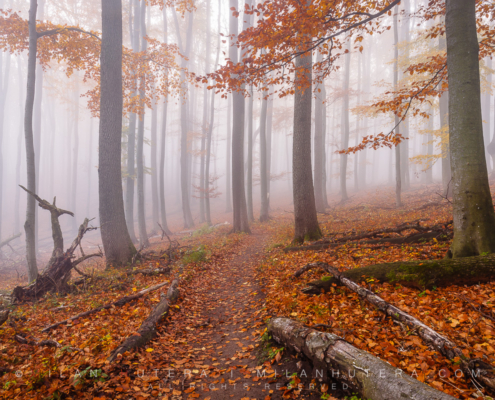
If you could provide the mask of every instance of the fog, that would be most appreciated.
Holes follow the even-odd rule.
[[[84,218],[94,218],[92,224],[99,227],[98,182],[98,143],[99,121],[89,110],[87,92],[95,87],[95,81],[84,79],[84,71],[76,71],[68,78],[65,63],[52,60],[46,69],[37,68],[34,130],[37,171],[37,195],[51,202],[55,196],[59,207],[74,212],[74,218],[64,214],[60,219],[65,240],[71,242]],[[364,136],[390,132],[394,127],[394,113],[376,113],[368,106],[374,101],[385,98],[393,88],[394,58],[394,33],[392,28],[381,35],[365,36],[360,45],[351,39],[349,68],[347,72],[345,56],[336,61],[338,68],[325,79],[325,154],[326,192],[331,206],[340,201],[341,153],[345,114],[349,115],[349,146],[357,146]],[[204,106],[210,107],[211,89],[205,93],[203,83],[182,82],[186,90],[185,97],[176,91],[168,97],[166,127],[164,177],[166,211],[169,228],[173,232],[199,228],[206,222],[201,216],[201,202],[207,195],[201,191],[202,140],[204,136]],[[23,232],[27,195],[18,185],[27,186],[24,128],[27,64],[27,52],[12,54],[5,52],[0,54],[2,93],[5,97],[3,131],[1,139],[2,169],[1,182],[2,195],[0,235],[2,239]],[[292,138],[294,98],[273,96],[267,102],[267,148],[270,208],[291,212],[292,207]],[[420,106],[431,117],[411,116],[407,120],[408,138],[402,145],[407,161],[405,190],[442,182],[442,126],[438,98],[432,98]],[[215,99],[210,174],[211,223],[232,222],[230,154],[232,117],[231,95],[217,93]],[[199,76],[205,75],[207,62],[212,72],[217,50],[218,35],[221,33],[219,65],[225,65],[229,48],[228,1],[221,0],[220,33],[217,29],[218,1],[211,1],[211,52],[206,55],[207,25],[206,1],[196,1],[192,33],[192,50],[187,62],[187,70]],[[347,160],[346,184],[349,196],[362,191],[395,186],[395,149],[381,148],[351,153]],[[160,149],[164,98],[159,98],[154,107],[155,113],[146,107],[144,118],[145,213],[148,236],[160,235],[159,218],[153,210],[153,180],[159,184],[159,162],[153,169],[152,160]],[[43,15],[38,19],[58,24],[77,25],[86,30],[101,31],[100,0],[45,0]],[[402,72],[411,60],[418,60],[438,52],[439,39],[426,39],[423,34],[428,25],[403,12],[399,17],[399,58],[400,84],[407,84],[408,76]],[[181,104],[188,108],[187,137],[190,171],[189,192],[194,228],[184,227],[180,181],[181,121]],[[260,217],[260,118],[262,102],[260,91],[255,88],[253,108],[253,196],[254,218]],[[157,6],[147,6],[147,35],[163,42],[164,32],[163,11]],[[50,213],[38,208],[38,247],[41,254],[51,251]],[[489,140],[492,112],[490,69],[483,64],[485,124]],[[122,165],[124,192],[128,183],[126,157],[130,115],[124,113],[122,142]],[[132,15],[131,0],[123,2],[124,46],[132,48],[129,20]],[[29,1],[2,0],[0,8],[13,10],[27,20]],[[166,10],[169,44],[178,43],[173,9]],[[187,14],[176,13],[182,41],[187,39]],[[99,232],[92,232],[87,241],[92,247],[101,243]],[[24,252],[24,234],[12,244],[17,252]],[[134,200],[135,235],[139,238],[137,200]],[[411,1],[411,12],[426,1]],[[392,25],[392,16],[387,16],[382,24]],[[345,88],[345,76],[349,72],[349,87]],[[238,25],[241,31],[243,19],[241,14]],[[320,99],[316,94],[312,110]],[[181,57],[176,55],[176,63],[181,64]],[[248,151],[246,133],[244,151]],[[350,107],[345,109],[347,95]],[[36,102],[41,102],[40,113]]]

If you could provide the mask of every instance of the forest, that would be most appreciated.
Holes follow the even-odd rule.
[[[495,398],[495,96],[495,1],[487,0],[0,0],[0,399],[245,400],[308,399],[337,400],[487,400]]]

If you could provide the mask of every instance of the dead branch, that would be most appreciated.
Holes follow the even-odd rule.
[[[479,359],[471,359],[467,358],[459,347],[453,342],[438,333],[414,317],[408,314],[397,307],[389,303],[371,291],[361,286],[345,276],[339,271],[328,264],[320,262],[313,263],[313,268],[321,268],[332,275],[344,286],[378,308],[382,312],[393,319],[402,323],[411,329],[415,329],[424,342],[431,346],[441,354],[450,360],[459,357],[462,369],[466,375],[471,377],[475,381],[479,380],[485,385],[495,390],[495,374],[492,366]]]
[[[14,235],[7,239],[1,242],[0,243],[0,248],[1,248],[6,245],[10,245],[9,243],[14,240],[18,238],[23,234],[19,233],[15,235]],[[14,249],[11,248],[13,252],[15,252]]]
[[[145,345],[156,336],[157,324],[168,315],[171,304],[175,303],[179,295],[178,284],[179,286],[179,281],[176,277],[173,281],[168,290],[166,296],[161,295],[162,299],[158,305],[153,310],[146,320],[142,324],[136,334],[129,337],[116,349],[108,359],[108,361],[112,362],[120,355],[130,350],[139,348]]]
[[[79,314],[62,321],[55,323],[43,329],[42,332],[47,332],[59,326],[84,317],[94,314],[106,309],[110,309],[112,307],[121,307],[126,304],[130,302],[140,298],[149,293],[159,289],[164,286],[169,282],[167,281],[143,290],[133,295],[123,297],[116,301],[96,308],[90,310]]]

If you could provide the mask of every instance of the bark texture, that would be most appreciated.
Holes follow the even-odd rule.
[[[396,283],[422,290],[437,287],[447,287],[453,285],[475,285],[481,283],[494,281],[495,277],[495,256],[489,255],[454,259],[410,261],[370,265],[365,267],[351,269],[344,271],[342,275],[354,281],[360,281],[365,278],[372,278],[382,282]],[[331,277],[325,277],[317,281],[310,282],[303,292],[309,294],[317,294],[328,291],[337,281]]]
[[[326,370],[328,376],[342,383],[344,388],[353,393],[357,393],[365,399],[386,400],[408,399],[413,400],[453,400],[454,398],[431,387],[413,378],[400,370],[362,350],[356,348],[340,337],[330,333],[323,333],[305,326],[300,323],[287,318],[273,318],[268,325],[268,330],[276,341],[309,358],[316,368]]]
[[[126,224],[123,199],[121,161],[122,109],[123,105],[122,80],[122,4],[121,0],[102,0],[102,23],[101,78],[100,122],[99,145],[99,207],[101,235],[107,263],[118,266],[130,262],[136,250],[130,238]]]
[[[312,53],[309,52],[296,58],[296,68],[294,106],[293,158],[293,164],[292,168],[293,178],[293,191],[295,226],[294,242],[303,242],[306,240],[317,240],[322,236],[320,228],[318,223],[313,183],[311,159],[311,143],[312,89]]]
[[[489,185],[483,138],[483,130],[480,95],[479,48],[476,27],[476,0],[446,0],[447,63],[449,72],[449,115],[451,159],[453,179],[454,240],[451,249],[453,257],[464,257],[495,252],[495,215]]]

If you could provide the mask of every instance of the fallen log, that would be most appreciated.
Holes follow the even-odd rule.
[[[179,283],[178,279],[174,279],[165,296],[162,295],[162,299],[158,305],[153,310],[146,320],[142,324],[136,334],[129,337],[116,349],[108,359],[109,362],[113,362],[119,355],[131,350],[139,348],[145,345],[155,337],[157,325],[161,320],[165,318],[169,311],[170,307],[177,299],[179,295],[179,291],[178,287]]]
[[[414,317],[408,314],[397,307],[389,303],[371,291],[361,286],[341,273],[336,269],[325,263],[311,263],[314,268],[320,267],[335,277],[339,283],[360,296],[361,299],[364,299],[375,306],[382,312],[397,321],[416,331],[423,341],[432,347],[450,361],[459,356],[460,362],[460,366],[464,373],[475,381],[479,381],[493,390],[495,390],[495,369],[490,365],[479,359],[471,359],[465,356],[463,352],[456,344],[440,334]]]
[[[437,390],[415,379],[398,369],[370,354],[351,345],[340,337],[330,333],[325,333],[306,327],[300,323],[287,318],[273,318],[268,324],[268,329],[274,339],[279,343],[309,358],[317,370],[324,370],[329,378],[342,382],[342,388],[351,393],[358,393],[362,398],[377,400],[453,400],[453,397]]]
[[[495,279],[495,254],[453,259],[431,260],[424,260],[378,264],[342,271],[343,276],[355,281],[359,281],[364,277],[372,278],[382,282],[398,283],[404,286],[416,288],[421,290],[454,285],[473,285],[485,282],[489,282]],[[334,277],[324,277],[319,280],[311,282],[302,291],[307,294],[318,294],[329,291],[333,284],[338,283]]]
[[[54,340],[51,339],[41,340],[35,338],[31,339],[28,339],[18,334],[17,333],[14,337],[14,338],[18,343],[25,344],[33,346],[44,347],[61,348],[63,347],[70,350],[75,351],[82,352],[82,350],[78,348],[70,346],[63,346],[58,342]]]
[[[8,319],[10,312],[10,310],[0,311],[0,326],[2,326]]]
[[[361,245],[365,244],[369,245],[390,244],[398,245],[418,243],[429,241],[435,239],[441,241],[446,240],[451,238],[451,234],[441,230],[429,232],[417,233],[402,237],[391,237],[369,240],[360,240],[353,243]],[[342,246],[345,242],[329,243],[331,242],[314,244],[305,246],[288,247],[284,249],[284,253],[299,251],[313,251],[324,250],[330,248],[334,248]]]
[[[93,227],[88,226],[90,221],[86,218],[79,228],[77,236],[74,240],[69,248],[64,253],[64,244],[62,232],[58,218],[62,215],[67,214],[73,216],[72,212],[61,209],[56,206],[56,199],[55,197],[52,204],[47,201],[42,199],[34,193],[21,186],[27,192],[35,198],[38,202],[40,207],[49,211],[51,215],[52,235],[54,244],[54,248],[48,264],[43,273],[39,275],[35,281],[26,286],[19,286],[15,288],[12,294],[12,298],[13,302],[18,302],[31,301],[39,298],[49,291],[55,290],[58,292],[65,291],[73,268],[82,262],[93,257],[102,257],[102,252],[98,253],[85,255],[82,249],[81,244],[84,234],[89,231],[97,229]],[[79,246],[82,255],[79,259],[73,260],[74,254]]]
[[[158,268],[154,268],[138,269],[131,271],[126,274],[130,275],[134,275],[141,274],[145,276],[153,276],[170,273],[171,269],[170,267],[160,267]]]
[[[7,239],[1,242],[0,243],[0,248],[4,247],[4,246],[9,244],[12,241],[20,237],[21,235],[21,233],[17,233],[19,234],[14,235]]]
[[[133,295],[126,296],[114,302],[101,306],[79,314],[62,321],[60,321],[44,328],[41,332],[47,332],[59,326],[84,317],[94,314],[106,309],[110,309],[112,307],[121,307],[126,304],[130,302],[138,299],[149,293],[158,290],[164,286],[169,282],[163,282],[143,290]]]

